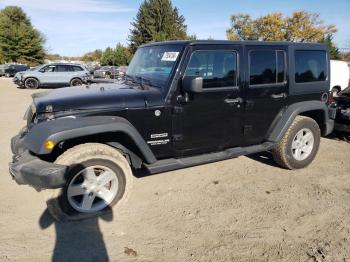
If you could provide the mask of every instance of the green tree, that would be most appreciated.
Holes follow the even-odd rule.
[[[293,13],[291,17],[285,17],[280,13],[274,13],[263,16],[253,20],[248,14],[243,14],[233,15],[231,18],[231,27],[226,31],[228,40],[252,40],[275,41],[309,42],[321,42],[327,35],[331,35],[337,31],[334,25],[324,25],[323,21],[320,19],[319,14],[302,11],[298,11]]]
[[[145,43],[154,41],[175,40],[187,39],[187,27],[185,24],[185,18],[179,14],[179,10],[175,7],[173,7],[170,0],[144,0],[144,2],[140,5],[139,10],[134,20],[131,24],[133,28],[131,29],[129,37],[131,53],[136,51],[137,47]]]
[[[130,52],[128,48],[126,47],[125,47],[119,43],[118,43],[115,49],[114,54],[114,64],[118,66],[124,65],[128,65],[132,57]]]
[[[43,47],[45,40],[41,33],[32,26],[30,20],[21,8],[16,6],[8,6],[0,11],[0,59],[4,62],[16,62],[25,63],[32,66],[42,63],[45,55],[45,51]]]
[[[103,52],[101,51],[103,50],[97,49],[91,52],[89,52],[85,54],[81,57],[81,60],[85,62],[91,62],[100,61],[102,57]]]
[[[102,54],[101,59],[101,65],[111,65],[109,66],[116,65],[114,66],[128,65],[132,57],[131,53],[128,47],[124,47],[122,44],[118,43],[115,49],[108,47],[105,50]]]
[[[103,53],[101,59],[101,65],[113,65],[114,63],[114,52],[112,48],[111,47],[107,47]]]
[[[333,35],[331,34],[327,34],[327,36],[323,38],[320,42],[325,44],[327,45],[329,49],[330,57],[332,59],[341,59],[341,53],[339,49],[337,48],[333,42]]]

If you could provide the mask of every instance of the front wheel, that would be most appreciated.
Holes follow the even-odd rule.
[[[33,78],[27,78],[24,82],[24,86],[28,89],[37,89],[39,86],[39,81],[37,79]]]
[[[320,130],[318,125],[316,121],[308,117],[301,116],[297,116],[283,137],[279,142],[272,152],[274,160],[280,165],[288,169],[298,169],[303,168],[307,166],[312,162],[316,155],[318,151],[320,142]]]
[[[134,178],[128,162],[124,156],[117,150],[109,146],[96,143],[89,143],[76,146],[68,150],[58,157],[55,163],[68,166],[69,170],[65,187],[60,190],[52,190],[54,193],[47,202],[50,213],[58,220],[70,220],[81,219],[102,214],[113,206],[124,202],[130,190]]]

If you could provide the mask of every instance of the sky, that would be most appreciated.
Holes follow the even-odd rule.
[[[108,46],[114,46],[118,43],[127,44],[128,35],[139,6],[142,0],[0,0],[0,9],[10,5],[21,6],[31,19],[33,25],[45,35],[46,41],[45,46],[49,53],[56,53],[69,56],[79,56],[96,49],[104,49]],[[350,0],[258,0],[172,0],[173,5],[179,8],[181,14],[185,17],[189,34],[196,34],[198,39],[206,39],[210,37],[217,39],[226,39],[226,30],[230,25],[230,16],[239,13],[248,13],[254,18],[273,12],[280,12],[289,16],[293,11],[302,10],[319,13],[326,24],[335,24],[338,30],[334,40],[339,48],[350,48]]]

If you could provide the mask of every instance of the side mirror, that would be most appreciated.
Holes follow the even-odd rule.
[[[44,73],[46,71],[42,69],[40,70],[39,71],[39,72]]]
[[[192,93],[199,93],[203,91],[203,79],[202,77],[194,76],[185,76],[182,81],[182,86],[184,91]]]

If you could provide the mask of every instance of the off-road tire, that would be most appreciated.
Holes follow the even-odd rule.
[[[79,86],[83,85],[83,81],[79,78],[75,78],[70,81],[70,86]]]
[[[318,125],[316,121],[308,117],[302,116],[297,116],[275,148],[271,151],[274,159],[276,163],[283,167],[287,169],[298,169],[303,168],[307,166],[312,162],[316,155],[318,151],[320,142],[320,130]],[[310,154],[306,159],[299,161],[294,158],[292,154],[292,141],[297,133],[304,128],[308,128],[313,133],[314,139],[314,143],[313,148]]]
[[[37,79],[30,77],[26,79],[25,78],[24,84],[25,88],[30,89],[37,89],[39,86],[39,81]]]
[[[64,188],[60,189],[53,189],[45,190],[46,203],[49,211],[54,218],[59,221],[66,221],[79,220],[99,216],[112,211],[113,206],[118,207],[122,206],[128,198],[134,179],[130,166],[126,158],[117,150],[107,145],[96,143],[87,143],[85,144],[78,145],[66,151],[56,159],[55,163],[68,166],[70,167],[67,178],[67,182]],[[67,199],[67,188],[72,178],[77,172],[76,168],[81,168],[90,165],[91,161],[100,163],[98,165],[108,164],[109,168],[117,168],[122,177],[118,177],[118,182],[120,187],[116,196],[112,203],[103,210],[93,213],[82,213],[75,210],[69,203]]]

